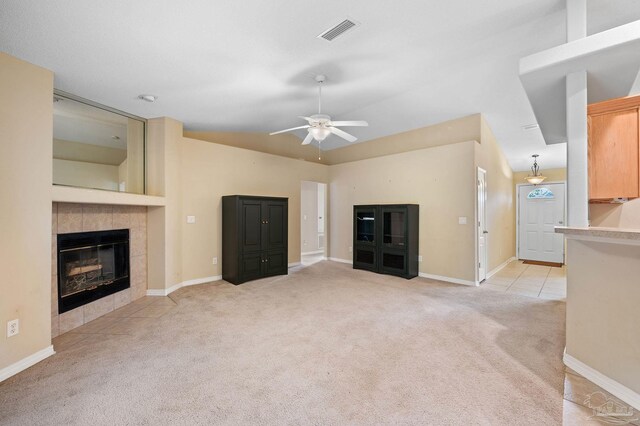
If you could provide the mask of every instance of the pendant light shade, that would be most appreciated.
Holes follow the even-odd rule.
[[[546,178],[546,177],[541,175],[539,167],[537,163],[537,157],[540,155],[536,154],[535,154],[531,156],[534,158],[534,162],[532,167],[531,168],[531,175],[528,175],[525,179],[529,183],[535,185],[537,185],[543,182]]]

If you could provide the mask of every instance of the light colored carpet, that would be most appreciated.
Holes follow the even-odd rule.
[[[564,303],[436,282],[419,278],[408,280],[351,269],[349,265],[324,261],[305,268],[295,269],[289,276],[266,279],[235,286],[222,282],[183,288],[171,296],[177,305],[165,299],[145,308],[160,318],[118,318],[117,312],[100,327],[88,328],[76,344],[70,332],[61,338],[57,355],[0,384],[0,424],[20,425],[71,424],[85,425],[128,424],[419,424],[556,425],[562,423],[563,391]]]

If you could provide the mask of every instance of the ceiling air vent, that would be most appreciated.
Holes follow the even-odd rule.
[[[318,34],[317,38],[321,38],[328,41],[332,41],[349,30],[359,25],[358,23],[349,19],[346,19],[338,24],[328,29],[319,35]]]

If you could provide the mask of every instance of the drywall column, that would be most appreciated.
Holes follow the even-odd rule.
[[[575,227],[588,227],[588,161],[587,126],[587,76],[585,70],[567,75],[566,79],[567,125],[567,189],[568,225]]]
[[[586,0],[567,0],[566,4],[567,8],[566,20],[567,26],[567,43],[587,36],[587,7]]]
[[[181,211],[182,199],[180,189],[180,143],[183,131],[181,122],[168,118],[156,118],[148,121],[147,156],[147,195],[165,196],[165,207],[148,207],[148,287],[152,294],[158,294],[180,283],[182,275],[182,230]]]
[[[576,227],[588,227],[588,169],[587,146],[587,76],[585,70],[566,75],[566,106],[567,140],[567,191],[568,225]],[[587,36],[586,0],[567,0],[567,43]]]
[[[0,382],[52,354],[51,339],[52,219],[52,161],[53,73],[0,52],[0,156],[0,236],[0,270],[2,274],[0,281]],[[19,334],[7,338],[7,321],[19,319]]]

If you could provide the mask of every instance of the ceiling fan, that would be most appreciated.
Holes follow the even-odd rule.
[[[322,85],[326,80],[326,76],[322,75],[316,75],[315,80],[319,86],[318,114],[315,114],[309,117],[303,116],[298,117],[307,120],[308,124],[275,132],[270,133],[270,135],[278,134],[300,129],[307,129],[308,133],[301,145],[307,145],[314,139],[320,142],[327,138],[330,134],[334,134],[350,142],[355,142],[358,138],[336,127],[337,126],[345,127],[358,126],[368,126],[367,122],[362,120],[352,121],[332,121],[330,115],[322,114],[321,107]]]

